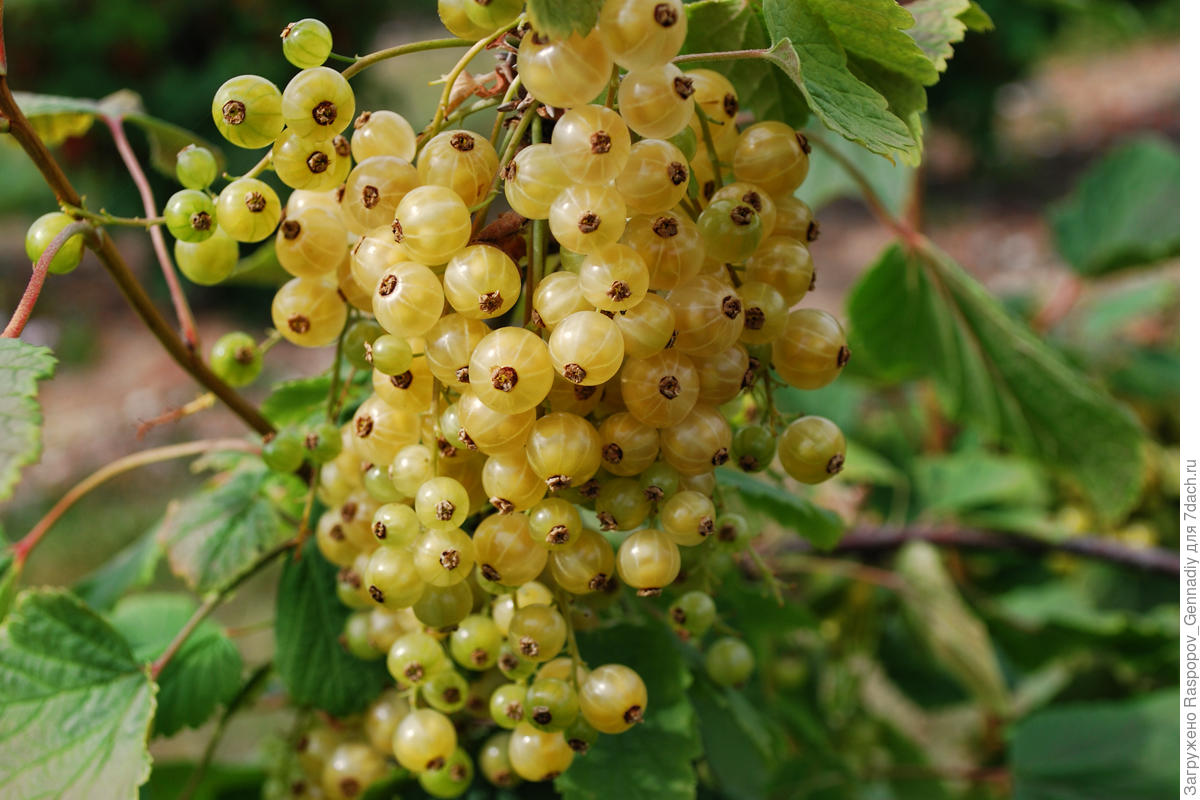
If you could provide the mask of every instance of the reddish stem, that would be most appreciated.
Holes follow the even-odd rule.
[[[73,236],[92,231],[93,227],[90,222],[80,220],[68,224],[54,237],[33,266],[33,271],[21,300],[0,337],[5,338],[18,338],[22,332],[31,315],[45,282],[50,263],[69,239]]]
[[[155,225],[148,228],[149,234],[175,309],[185,342],[194,352],[199,348],[199,342],[195,322],[167,250],[161,226]],[[131,147],[124,130],[122,119],[115,117],[104,117],[127,169],[138,188],[143,204],[146,218],[151,219],[158,216],[155,202],[150,184]]]

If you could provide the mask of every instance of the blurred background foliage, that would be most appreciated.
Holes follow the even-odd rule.
[[[1146,433],[1142,487],[1119,520],[1097,515],[1081,485],[948,414],[945,398],[928,379],[897,382],[855,359],[839,382],[817,392],[782,394],[781,408],[829,416],[850,441],[846,472],[838,480],[796,495],[837,510],[853,534],[891,527],[976,529],[1018,534],[1050,545],[1083,535],[1115,540],[1133,549],[1176,548],[1179,464],[1178,3],[1167,0],[982,0],[996,30],[969,36],[930,95],[926,163],[918,175],[861,153],[854,156],[888,206],[913,218],[1001,300],[1005,309],[1120,402]],[[689,688],[705,746],[702,797],[892,800],[954,798],[1157,798],[1173,791],[1177,743],[1162,733],[1174,725],[1178,646],[1177,583],[1171,576],[1072,555],[910,546],[819,555],[788,531],[813,522],[783,500],[765,509],[748,504],[764,530],[756,544],[790,602],[779,608],[765,589],[775,585],[749,563],[721,577],[721,614],[755,646],[761,670],[743,698],[698,682]],[[203,4],[134,1],[8,0],[5,5],[11,84],[20,91],[94,98],[131,88],[153,115],[212,138],[210,95],[228,76],[253,71],[283,85],[293,71],[279,54],[278,31],[288,20],[311,15],[331,23],[335,53],[357,54],[388,44],[440,35],[432,0],[356,3],[211,0]],[[23,533],[70,482],[95,465],[133,447],[130,422],[191,398],[189,387],[123,398],[153,371],[140,353],[149,347],[99,278],[72,298],[47,297],[57,327],[32,328],[67,362],[49,389],[47,435],[47,456],[3,521],[10,535]],[[153,525],[168,497],[195,480],[183,469],[163,468],[119,483],[71,512],[30,566],[43,580],[69,583]],[[852,197],[854,187],[818,153],[801,196],[820,207],[823,238],[814,248],[822,274],[816,304],[837,311],[888,241]],[[0,140],[2,299],[11,306],[27,267],[16,243],[26,224],[54,200],[11,144]],[[427,86],[455,57],[431,53],[372,71],[357,89],[361,108],[395,107],[419,127],[427,122],[437,87]],[[139,213],[140,203],[105,132],[97,128],[58,149],[70,176],[113,213]],[[237,285],[188,291],[210,329],[261,326],[272,288]],[[260,627],[237,639],[242,652],[271,653],[260,599],[276,577],[269,574],[221,613],[223,625]],[[78,387],[105,374],[119,374],[120,414],[75,420],[86,398],[54,396],[56,384]],[[279,719],[266,714],[232,732],[220,754],[241,763]],[[210,797],[231,797],[262,775],[240,768],[213,771]],[[191,731],[156,744],[157,759],[194,758],[206,733]],[[159,442],[234,428],[199,418],[149,436]],[[282,350],[264,378],[292,376],[320,368]],[[146,797],[174,796],[171,769],[157,771]],[[1125,82],[1115,96],[1093,103],[1093,89],[1113,82],[1112,68]],[[232,172],[248,167],[256,156],[227,148]],[[173,586],[165,568],[151,564],[145,584]],[[165,177],[151,174],[160,202],[174,187]],[[131,379],[126,361],[143,365]]]

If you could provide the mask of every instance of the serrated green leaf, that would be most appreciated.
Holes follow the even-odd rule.
[[[852,74],[877,91],[887,100],[889,111],[903,122],[920,147],[923,141],[923,126],[921,117],[927,108],[927,99],[925,87],[912,78],[889,69],[871,60],[850,56],[847,61]]]
[[[961,17],[970,11],[970,0],[916,0],[906,7],[915,22],[907,31],[939,72],[944,72],[953,53],[953,44],[963,41],[968,27]]]
[[[159,675],[158,707],[154,724],[155,735],[171,736],[184,727],[198,727],[210,718],[218,706],[228,703],[239,690],[242,665],[241,657],[233,643],[212,620],[203,620],[189,636]],[[112,625],[125,637],[138,660],[148,663],[160,656],[197,609],[195,601],[184,594],[144,594],[129,597],[119,602],[111,616]]]
[[[1179,788],[1179,693],[1171,689],[1125,701],[1070,704],[1038,712],[1015,726],[1010,752],[1014,800],[1150,800],[1176,796]]]
[[[965,452],[918,457],[913,466],[914,480],[923,513],[935,518],[954,517],[962,513],[989,506],[1026,507],[1046,507],[1050,500],[1047,478],[1036,465],[1018,457],[992,454],[982,450],[970,450]]]
[[[124,593],[132,589],[145,587],[149,584],[163,555],[163,547],[156,534],[155,530],[151,530],[120,551],[102,566],[81,579],[73,588],[76,594],[92,608],[103,611],[111,608]]]
[[[907,254],[898,246],[891,247],[858,283],[848,299],[852,348],[879,376],[895,380],[926,376],[935,380],[951,415],[974,424],[981,432],[1011,449],[1036,458],[1047,467],[1072,475],[1106,519],[1117,519],[1136,503],[1143,474],[1143,433],[1130,415],[1084,375],[1075,370],[1023,325],[1011,318],[991,295],[945,255],[929,246],[924,254]]]
[[[908,609],[911,622],[941,664],[986,707],[1001,714],[1009,705],[1009,695],[986,627],[964,603],[933,545],[922,541],[911,541],[901,549],[896,560],[896,570],[904,579],[909,589],[900,596]]]
[[[383,660],[365,662],[353,656],[342,647],[338,640],[350,611],[338,599],[334,591],[337,569],[322,558],[311,537],[300,557],[287,559],[278,585],[276,612],[276,668],[293,701],[298,705],[314,707],[341,716],[362,710],[379,692],[389,679]]]
[[[293,380],[277,384],[261,405],[261,412],[275,425],[281,427],[305,423],[325,411],[330,389],[330,375],[319,375],[314,377]]]
[[[1178,152],[1170,145],[1157,139],[1141,139],[1115,149],[1086,172],[1071,195],[1052,211],[1050,217],[1059,250],[1076,271],[1085,275],[1096,275],[1126,267],[1150,264],[1178,254],[1180,245],[1180,164]]]
[[[695,62],[695,66],[712,69],[725,75],[737,91],[740,107],[753,112],[757,120],[775,119],[784,121],[796,128],[803,126],[808,118],[807,104],[796,81],[791,78],[798,66],[789,73],[784,67],[796,59],[794,49],[790,55],[785,50],[778,50],[772,55],[780,69],[775,68],[765,59],[751,59],[727,61]],[[703,53],[739,49],[767,49],[772,44],[759,14],[747,0],[701,0],[684,6],[688,16],[688,32],[682,53]]]
[[[807,0],[815,11],[822,16],[845,51],[860,58],[875,62],[889,70],[910,78],[923,85],[932,85],[938,81],[938,70],[909,32],[915,24],[911,9],[899,5],[893,0]]]
[[[258,459],[242,459],[240,467],[213,480],[216,485],[203,489],[169,510],[157,534],[165,547],[172,570],[197,592],[202,594],[224,586],[243,574],[259,556],[284,541],[290,535],[290,528],[280,513],[280,506],[295,502],[291,495],[303,491],[302,484],[293,476],[283,476],[268,470]]]
[[[553,38],[565,38],[576,32],[586,35],[596,24],[603,0],[530,0],[527,4],[527,13],[534,29]]]
[[[16,338],[2,338],[0,342],[0,440],[0,501],[9,499],[22,467],[36,461],[40,455],[42,414],[36,399],[38,381],[47,379],[52,375],[56,359],[48,348],[37,346]]]
[[[736,488],[748,509],[765,514],[807,540],[819,550],[828,550],[835,546],[844,532],[844,523],[836,514],[792,494],[784,487],[771,484],[734,469],[723,468],[717,470],[718,484]]]
[[[970,31],[979,33],[991,31],[995,29],[995,25],[991,17],[979,4],[976,0],[970,0],[967,10],[960,14],[959,18]]]
[[[146,670],[117,631],[74,596],[63,590],[23,591],[0,629],[0,795],[13,800],[91,800],[102,787],[104,797],[125,800],[137,797],[137,788],[151,772],[147,738],[155,707],[155,688]]]
[[[139,95],[129,90],[121,90],[98,101],[84,98],[74,98],[17,92],[13,93],[18,105],[29,119],[34,129],[48,146],[54,147],[71,137],[81,136],[88,131],[97,116],[122,118],[145,131],[150,144],[152,166],[169,177],[175,178],[175,162],[178,151],[190,144],[205,147],[212,152],[218,163],[218,173],[224,169],[225,160],[221,149],[209,141],[176,125],[145,114]]]
[[[645,722],[617,736],[602,736],[584,757],[576,758],[570,768],[554,782],[565,800],[610,800],[617,797],[627,800],[690,800],[695,797],[696,779],[691,762],[700,755],[701,747],[695,727],[695,716],[686,692],[691,676],[676,646],[674,636],[666,627],[655,621],[642,625],[624,624],[579,636],[579,644],[585,660],[594,667],[615,660],[636,670],[646,684],[648,696]]]
[[[689,692],[697,715],[707,763],[717,779],[723,796],[735,800],[759,800],[766,797],[772,762],[772,743],[766,721],[760,711],[752,706],[741,691],[716,686],[706,679],[695,681]]]
[[[853,75],[848,65],[847,53],[824,18],[812,5],[814,0],[765,0],[764,7],[766,27],[773,43],[781,44],[786,38],[797,54],[800,73],[789,75],[800,88],[813,112],[834,132],[886,157],[898,156],[907,162],[919,163],[920,149],[905,123],[888,110],[888,102],[885,97]]]

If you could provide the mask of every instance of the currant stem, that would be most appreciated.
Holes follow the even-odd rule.
[[[526,17],[522,14],[515,22],[506,25],[484,38],[474,43],[446,76],[444,88],[433,119],[422,142],[426,141],[438,132],[449,110],[449,103],[454,84],[473,58],[498,39],[504,36],[510,30],[519,26]],[[463,40],[453,40],[456,47]]]
[[[423,41],[396,46],[373,52],[365,56],[359,56],[353,59],[353,63],[342,71],[343,77],[349,79],[367,67],[385,60],[410,53],[440,49],[468,46],[472,45],[471,41],[454,37]]]
[[[671,62],[678,64],[707,61],[725,61],[763,58],[768,53],[768,49],[747,49],[741,50],[686,54],[676,56]]]
[[[505,113],[499,113],[495,119],[489,139],[490,144],[495,148],[497,147],[505,117]],[[509,103],[515,95],[521,84],[521,77],[518,75],[512,80],[499,105],[503,106]],[[503,162],[500,167],[504,167]]]
[[[152,224],[148,230],[158,260],[187,346],[194,351],[200,347],[194,319],[167,249],[161,226]],[[134,153],[125,133],[122,119],[118,117],[103,117],[112,135],[126,168],[137,187],[143,203],[145,216],[151,218],[158,216],[151,186]]]
[[[489,209],[496,196],[500,193],[499,189],[504,171],[504,167],[514,157],[524,135],[537,111],[538,104],[534,103],[526,110],[517,126],[509,133],[507,141],[499,160],[500,169],[498,169],[486,196],[476,214],[472,227],[472,235],[477,234],[486,218]]]
[[[580,688],[578,684],[578,671],[582,663],[571,614],[570,603],[561,589],[555,589],[555,599],[566,626],[568,651],[572,660],[571,683],[577,694]]]
[[[343,357],[343,344],[345,335],[351,323],[351,318],[347,314],[347,318],[337,339],[334,360],[331,368],[330,389],[327,404],[327,419],[331,422],[335,422],[336,418],[338,390],[340,383],[340,370]]]
[[[215,439],[197,441],[146,450],[123,457],[104,466],[71,488],[35,525],[24,537],[12,546],[14,561],[19,565],[23,564],[52,526],[81,498],[100,485],[113,478],[138,467],[189,456],[218,451],[237,451],[258,454],[260,447],[243,439]]]
[[[702,108],[698,108],[696,115],[699,121],[703,140],[708,153],[713,171],[714,191],[722,188],[723,183],[721,173],[720,163],[712,136],[707,115]]]
[[[149,228],[153,226],[164,224],[164,218],[160,216],[151,218],[129,217],[118,217],[103,211],[97,212],[92,212],[80,207],[61,202],[60,207],[63,212],[78,219],[88,220],[103,225]]]
[[[18,338],[31,316],[35,305],[44,286],[50,263],[69,239],[76,234],[95,235],[94,227],[87,221],[76,221],[67,225],[54,237],[33,266],[33,271],[20,301],[0,338]]]
[[[209,615],[239,586],[284,553],[298,544],[298,540],[293,538],[279,544],[259,556],[246,571],[209,595],[170,643],[161,655],[151,664],[150,673],[152,679],[156,679],[188,638]]]
[[[260,159],[257,163],[241,177],[246,178],[255,178],[271,166],[273,151],[269,149]]]

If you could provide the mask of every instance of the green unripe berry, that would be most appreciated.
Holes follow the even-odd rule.
[[[195,242],[176,240],[174,247],[174,252],[176,263],[182,273],[193,283],[207,286],[219,283],[232,274],[237,266],[239,258],[238,243],[224,231],[219,228],[205,241]]]
[[[400,375],[409,369],[413,359],[412,347],[406,339],[390,334],[385,334],[378,337],[372,342],[370,361],[374,368],[387,375]]]
[[[282,47],[285,58],[292,64],[301,69],[305,69],[322,65],[328,58],[332,50],[332,35],[327,25],[321,21],[313,18],[305,18],[287,25],[281,33]]]
[[[724,686],[733,686],[743,684],[754,670],[755,660],[752,652],[748,646],[738,638],[724,637],[715,642],[705,654],[704,660],[706,672],[715,683]]]
[[[363,319],[355,322],[348,327],[343,338],[343,353],[350,364],[356,369],[370,369],[372,365],[368,358],[367,344],[372,342],[383,334],[383,328],[375,321]],[[387,373],[390,374],[401,374],[404,370],[399,373]]]
[[[260,374],[262,367],[262,354],[255,340],[249,335],[243,332],[232,332],[224,335],[215,342],[211,350],[210,365],[213,371],[224,381],[234,387],[244,386],[252,382]]]
[[[71,216],[60,212],[49,212],[36,219],[26,233],[25,246],[26,253],[31,262],[36,263],[55,237],[68,225],[75,221]],[[49,264],[48,271],[55,274],[65,274],[74,270],[82,260],[83,238],[80,233],[72,236],[62,245]]]
[[[305,453],[304,439],[299,432],[293,429],[284,429],[277,432],[264,441],[262,456],[264,462],[272,470],[283,473],[291,473],[298,469],[303,462]]]
[[[579,715],[580,704],[578,694],[567,681],[555,678],[542,678],[532,682],[526,692],[524,703],[526,720],[536,728],[546,731],[561,731],[573,723]]]
[[[684,594],[672,604],[668,613],[674,626],[681,631],[686,632],[688,636],[701,637],[710,629],[716,617],[716,608],[712,597],[705,593],[694,589]]]
[[[741,550],[747,545],[752,533],[749,522],[743,515],[735,513],[726,513],[718,516],[714,529],[714,534],[720,546],[735,550]]]
[[[447,714],[453,713],[462,709],[467,703],[469,689],[468,682],[457,670],[447,666],[423,683],[420,690],[422,697],[432,708]]]
[[[164,207],[164,219],[169,232],[178,240],[189,242],[201,242],[211,237],[216,229],[216,211],[214,201],[205,193],[199,190],[185,189],[172,195]]]
[[[176,158],[176,176],[182,186],[188,189],[199,190],[207,189],[217,177],[218,169],[216,158],[209,149],[190,144],[179,151]]]
[[[339,429],[334,425],[327,423],[322,423],[307,434],[304,440],[304,445],[308,453],[309,459],[316,464],[323,464],[337,457],[342,449],[342,441]]]
[[[455,798],[464,794],[471,785],[474,775],[474,765],[469,755],[461,748],[457,748],[443,766],[437,769],[420,772],[417,776],[419,784],[430,795],[436,798]]]
[[[732,460],[743,470],[749,472],[760,472],[770,466],[776,452],[776,438],[762,425],[748,425],[738,430],[732,440]]]

